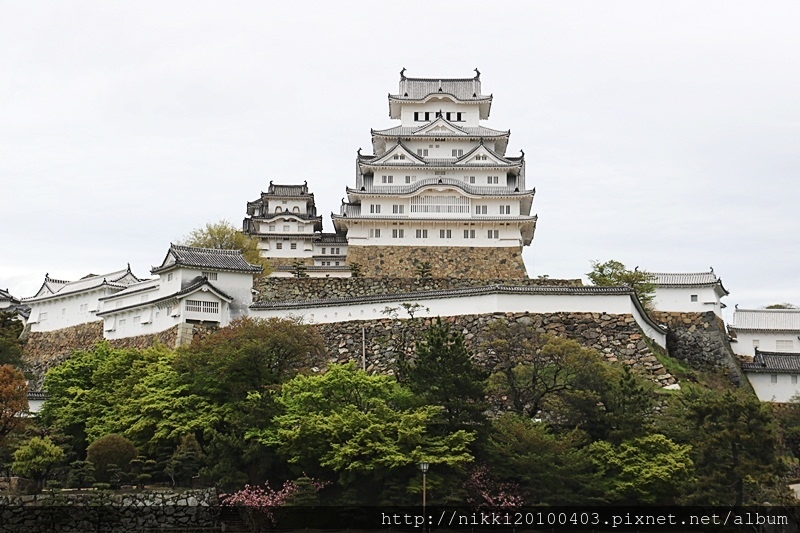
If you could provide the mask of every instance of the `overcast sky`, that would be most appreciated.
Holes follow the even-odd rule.
[[[328,232],[347,185],[354,185],[356,149],[371,153],[370,128],[389,128],[387,93],[396,91],[401,67],[412,77],[471,77],[479,67],[484,91],[495,95],[488,127],[512,130],[508,154],[526,153],[528,184],[537,187],[532,211],[540,216],[534,241],[523,253],[530,276],[584,277],[592,260],[614,259],[652,271],[702,272],[712,266],[730,292],[728,306],[756,307],[786,300],[800,305],[800,184],[800,3],[793,1],[677,1],[495,2],[477,1],[329,2],[191,2],[3,2],[0,31],[0,286],[18,297],[32,296],[47,274],[69,280],[131,266],[141,277],[162,260],[170,243],[208,221],[226,219],[240,227],[247,201],[255,200],[270,183],[309,183]]]

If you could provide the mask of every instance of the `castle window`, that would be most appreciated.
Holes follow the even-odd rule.
[[[487,184],[499,184],[499,177],[497,176],[488,176],[487,179]]]
[[[698,295],[691,295],[690,297],[690,301],[693,302],[697,302],[698,300]]]
[[[336,265],[334,266],[340,266],[340,262],[338,261],[337,260],[334,264]]]
[[[427,238],[428,236],[428,230],[426,229],[417,229],[416,232],[416,238]]]
[[[322,250],[322,254],[325,255],[326,253],[326,248],[323,247]]]
[[[441,231],[440,229],[440,238],[445,238],[450,239],[452,236],[452,230],[446,230],[442,229]]]
[[[405,176],[405,183],[407,184],[411,183],[411,176]]]
[[[469,183],[474,184],[475,182],[475,176],[464,176],[464,179],[465,183]]]
[[[404,160],[405,158],[405,154],[396,154],[392,156],[394,160]]]
[[[403,214],[404,212],[404,205],[400,204],[398,205],[393,205],[393,214]]]
[[[488,206],[486,205],[476,205],[475,208],[475,214],[479,215],[483,214],[483,215],[487,214],[488,210]]]
[[[459,157],[463,156],[463,149],[453,149],[452,152],[452,156],[455,157]]]
[[[778,378],[777,374],[771,374],[770,377],[770,381],[772,384],[776,384],[778,380]]]
[[[283,232],[289,232],[290,230],[290,226],[288,225],[283,225]]]
[[[218,278],[218,273],[216,272],[202,272],[202,275],[208,279],[210,281],[216,281]]]
[[[282,244],[283,243],[279,242],[277,243],[276,244],[276,249],[281,250],[282,248]]]
[[[340,253],[340,248],[336,247],[338,248],[335,248],[335,250],[334,254],[339,255]]]
[[[292,209],[293,214],[294,213],[298,213],[300,212],[300,208],[298,206],[294,206]]]
[[[380,228],[375,228],[377,229],[370,229],[370,238],[380,238],[381,234],[381,232]]]
[[[414,112],[414,121],[429,121],[430,119],[430,112]]]
[[[490,239],[498,239],[499,237],[499,230],[495,230],[497,229],[493,230],[488,230],[488,235],[486,236]]]
[[[418,156],[427,157],[428,155],[428,149],[417,149],[417,154]]]
[[[386,175],[382,176],[382,183],[386,184],[390,184],[393,183],[393,176],[391,175]]]
[[[379,204],[370,204],[370,213],[373,214],[380,214],[381,210],[381,205]]]
[[[469,230],[465,229],[464,232],[464,238],[467,239],[474,239],[475,237],[475,230]]]
[[[173,274],[171,273],[169,273],[167,277],[167,281],[171,281],[173,278]]]
[[[404,229],[393,229],[392,232],[392,237],[395,238],[404,238]]]
[[[297,249],[297,243],[293,242],[290,245],[290,249],[295,250]]]
[[[434,171],[434,175],[437,175],[442,176],[446,175],[446,172],[444,171]]]
[[[269,225],[269,231],[272,232],[276,231],[276,225],[272,224],[274,225]]]

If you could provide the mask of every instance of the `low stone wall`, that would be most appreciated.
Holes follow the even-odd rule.
[[[429,262],[431,269],[431,276],[438,277],[471,278],[476,279],[499,278],[527,278],[528,276],[523,260],[521,247],[453,247],[397,246],[359,246],[349,245],[347,259],[347,265],[358,264],[361,268],[361,274],[366,277],[401,277],[412,278],[416,276],[416,265],[421,262]]]
[[[536,279],[524,278],[512,279],[492,278],[480,279],[458,278],[429,278],[423,279],[407,278],[373,278],[369,277],[347,278],[287,278],[265,277],[256,281],[255,286],[259,293],[256,297],[257,301],[283,301],[310,300],[380,295],[388,293],[403,293],[495,285],[499,284],[513,286],[582,286],[581,279]]]
[[[737,357],[732,350],[724,323],[714,312],[669,312],[655,311],[650,313],[652,318],[659,323],[665,324],[668,328],[667,342],[668,350],[671,356],[687,363],[694,368],[723,370],[734,383],[741,385],[747,382],[739,366]]]
[[[675,378],[669,374],[659,362],[643,338],[641,331],[632,316],[595,313],[561,313],[541,314],[517,314],[470,315],[442,318],[456,330],[464,334],[466,347],[473,353],[478,363],[489,370],[493,369],[494,363],[481,347],[487,339],[487,327],[493,320],[505,320],[529,324],[538,332],[573,339],[585,347],[592,348],[603,354],[608,361],[624,363],[663,386],[675,383]],[[420,318],[412,320],[388,319],[321,324],[315,326],[324,339],[329,363],[341,363],[352,361],[362,364],[362,327],[365,340],[366,364],[367,370],[385,373],[393,373],[399,354],[413,356],[415,349],[414,339],[423,339],[432,319]]]
[[[180,493],[164,492],[147,492],[123,493],[96,491],[86,492],[64,491],[25,496],[0,496],[0,515],[3,531],[47,532],[56,531],[84,532],[93,531],[116,532],[170,530],[190,531],[194,528],[221,528],[219,521],[219,501],[214,489],[185,491]]]

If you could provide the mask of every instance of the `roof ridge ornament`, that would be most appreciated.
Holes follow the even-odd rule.
[[[406,69],[404,66],[400,72],[401,81],[406,79],[404,72],[405,74]]]
[[[473,70],[476,72],[475,80],[480,80],[480,76],[481,74],[477,67]]]

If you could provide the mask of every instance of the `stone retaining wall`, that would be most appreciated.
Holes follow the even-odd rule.
[[[364,277],[401,277],[412,278],[416,276],[416,265],[420,262],[429,262],[431,269],[431,276],[438,277],[471,278],[476,279],[498,278],[511,279],[528,277],[523,260],[521,247],[449,247],[417,246],[357,246],[349,245],[347,255],[347,265],[358,264]]]
[[[474,354],[477,362],[489,370],[493,370],[493,362],[481,347],[487,336],[487,327],[493,320],[505,320],[529,324],[539,332],[576,340],[585,347],[592,348],[603,354],[608,361],[628,364],[636,371],[663,386],[674,384],[676,379],[669,374],[659,362],[643,338],[642,333],[631,315],[610,315],[599,313],[556,313],[544,314],[511,313],[487,315],[466,315],[442,319],[464,334],[466,347]],[[415,350],[414,339],[422,339],[431,323],[431,318],[409,319],[387,319],[315,325],[324,340],[329,363],[341,363],[352,361],[362,364],[362,326],[365,335],[366,368],[371,371],[393,373],[399,354],[413,355]]]
[[[372,278],[368,277],[348,278],[287,278],[265,277],[256,281],[255,288],[259,293],[256,297],[257,301],[287,301],[353,297],[438,290],[472,287],[478,287],[499,284],[517,286],[582,286],[581,279],[509,279],[493,278],[479,279],[457,278],[429,278],[425,279],[405,278]]]
[[[0,496],[0,522],[3,531],[47,532],[56,531],[87,532],[92,531],[115,532],[171,530],[169,531],[191,531],[195,528],[212,528],[222,531],[219,521],[220,507],[215,489],[185,491],[180,493],[147,491],[131,493],[121,493],[100,491],[82,492],[63,491],[24,496]]]
[[[694,368],[723,370],[734,383],[741,385],[748,383],[739,366],[737,357],[732,350],[724,323],[714,312],[669,312],[655,311],[650,313],[651,317],[658,323],[662,323],[668,326],[667,345],[670,356],[687,363]]]

